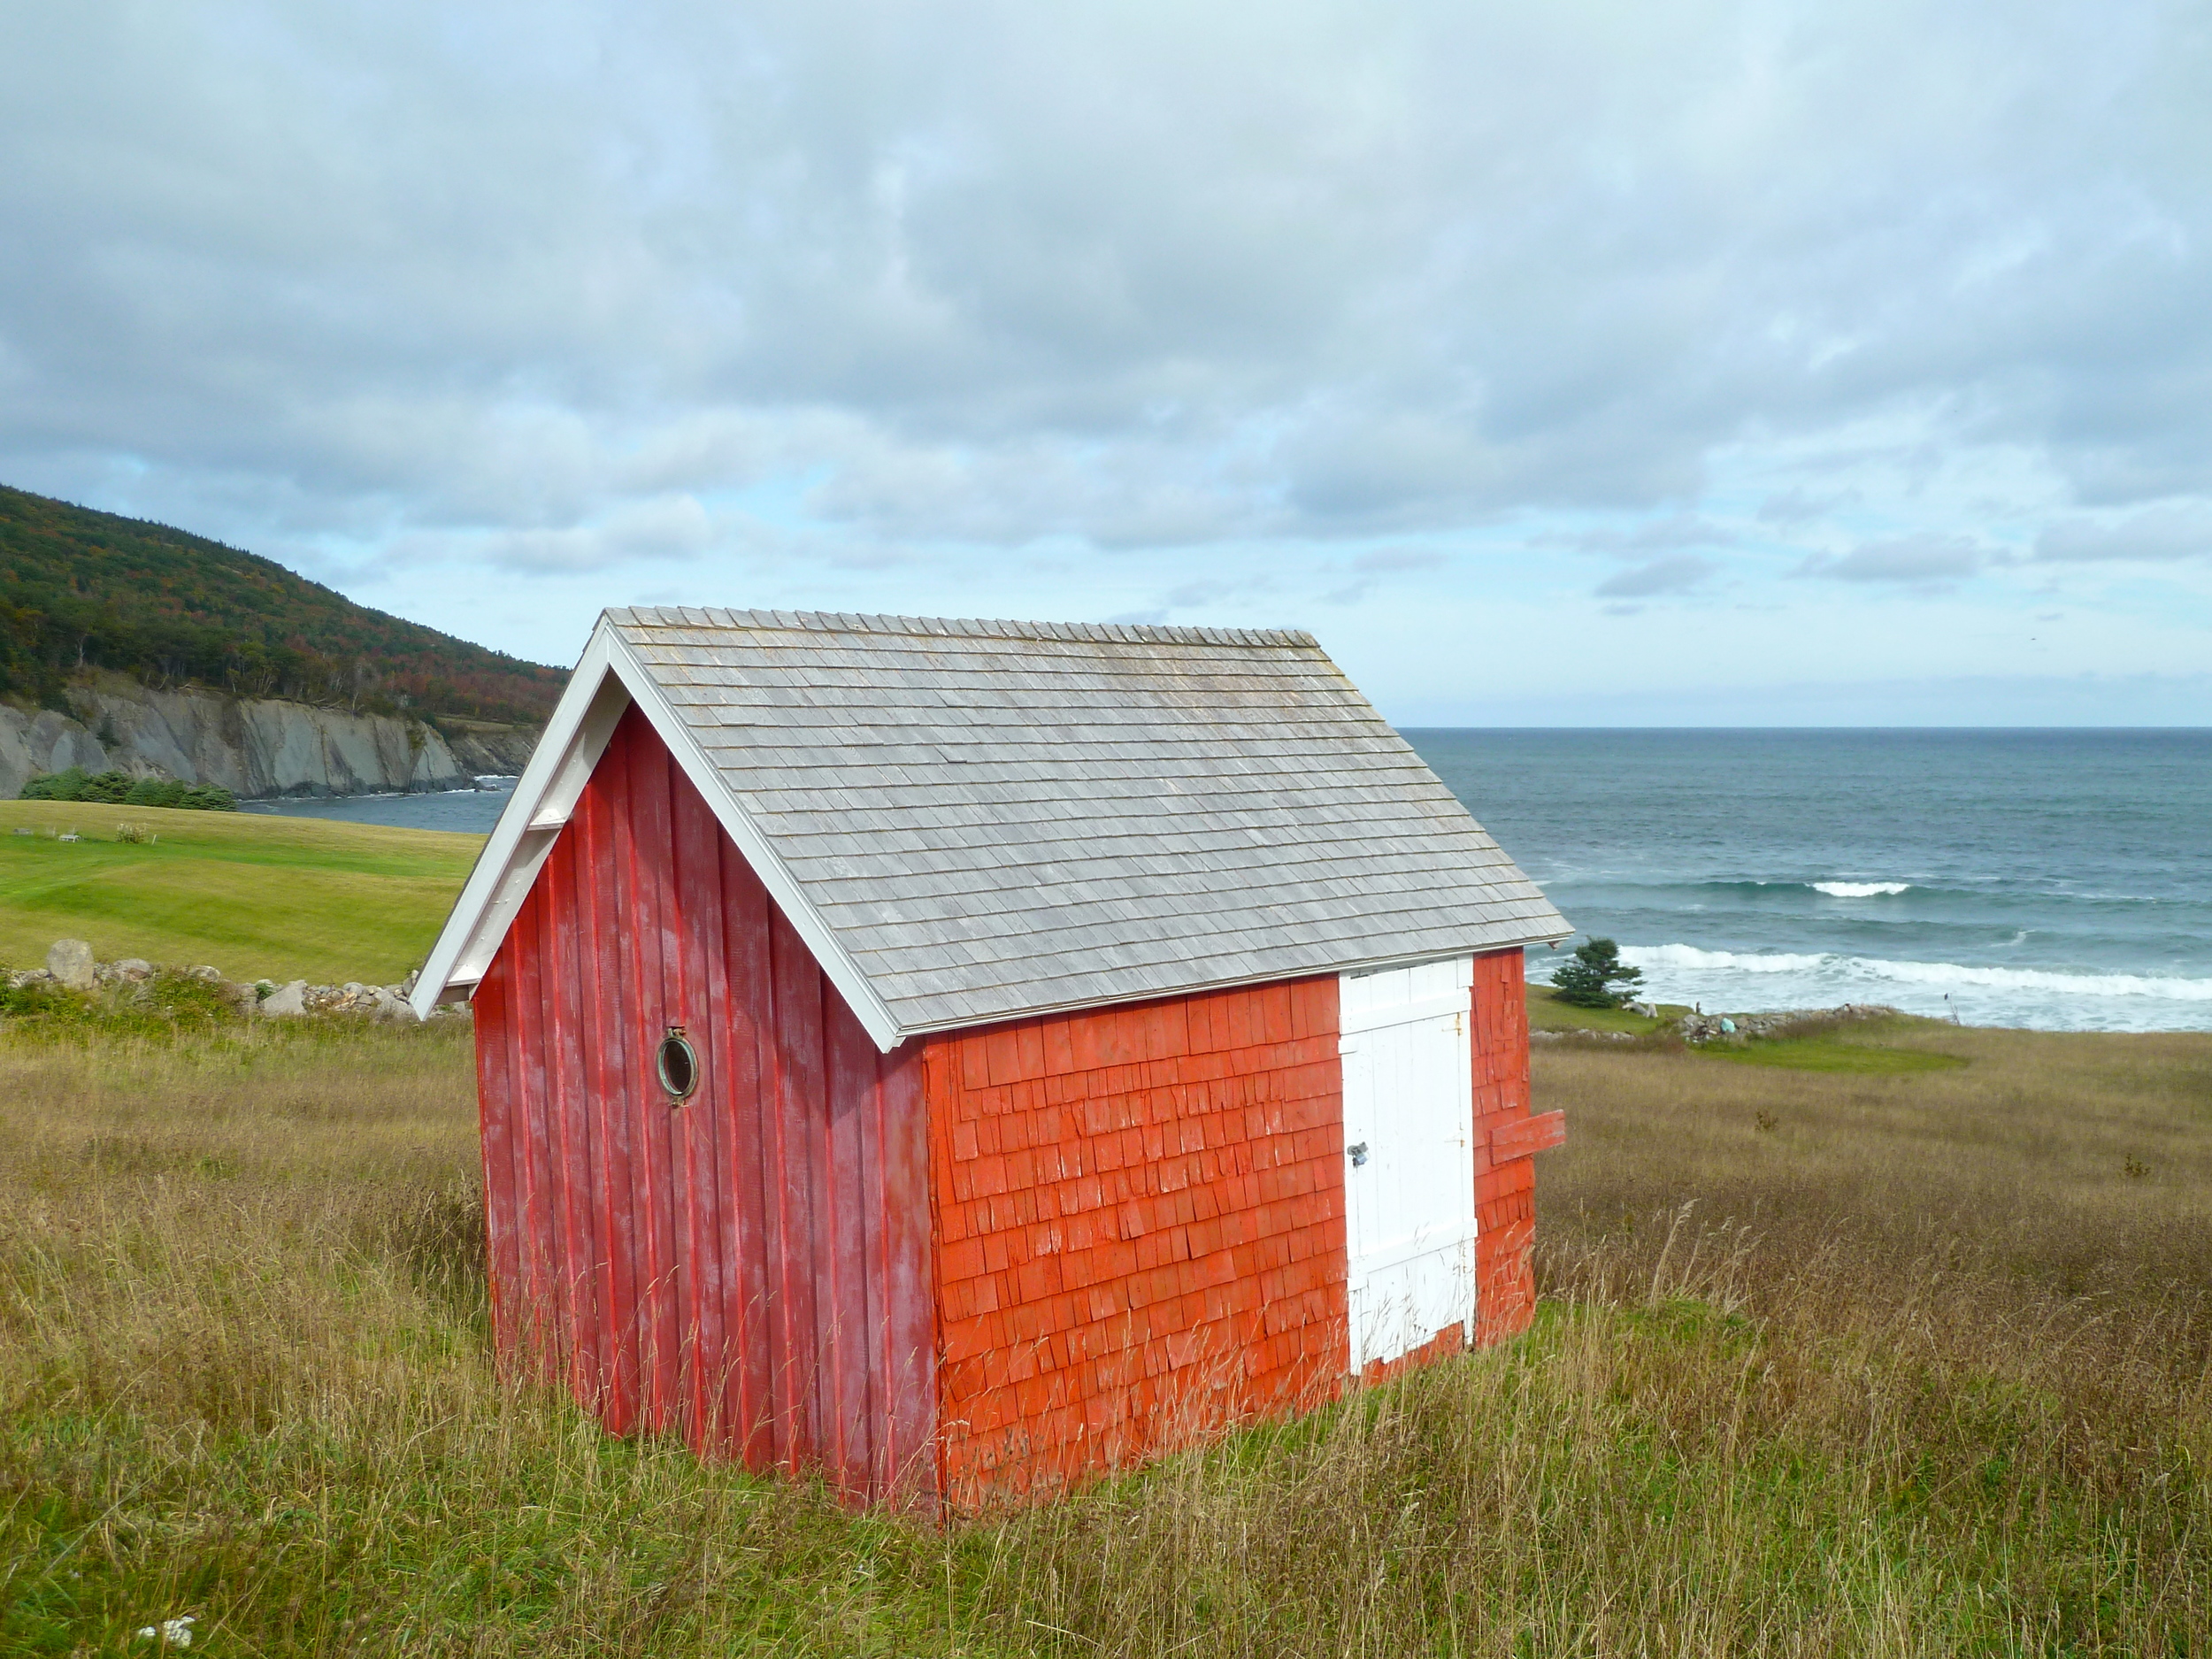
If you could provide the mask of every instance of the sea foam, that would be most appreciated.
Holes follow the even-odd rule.
[[[2212,1002],[2212,979],[2167,976],[2087,973],[1850,956],[1839,954],[1749,953],[1709,950],[1684,944],[1622,949],[1621,958],[1657,980],[1674,973],[1736,972],[1764,975],[1815,974],[1829,985],[1851,982],[2047,993],[2072,997],[2143,997],[2186,1002]]]
[[[1911,884],[1904,882],[1855,882],[1832,880],[1809,883],[1813,890],[1831,896],[1841,898],[1859,898],[1903,894],[1909,889]]]

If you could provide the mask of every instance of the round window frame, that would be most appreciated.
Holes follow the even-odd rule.
[[[668,1097],[672,1109],[682,1106],[697,1090],[701,1078],[701,1067],[697,1051],[680,1025],[670,1025],[656,1049],[656,1070],[660,1085]],[[672,1050],[681,1053],[688,1073],[687,1080],[680,1089],[671,1078],[669,1061]]]

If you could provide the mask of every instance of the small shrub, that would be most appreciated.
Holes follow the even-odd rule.
[[[227,811],[237,810],[234,794],[221,786],[208,784],[186,785],[176,780],[149,777],[134,779],[117,769],[92,775],[78,766],[59,772],[35,776],[27,781],[19,792],[19,799],[131,805]]]
[[[58,773],[36,775],[29,779],[19,790],[19,799],[72,802],[81,800],[88,777],[82,767],[73,767]]]
[[[0,1017],[10,1032],[75,1043],[134,1038],[165,1042],[187,1034],[209,1033],[238,1023],[243,1016],[232,988],[186,974],[165,971],[142,983],[81,993],[44,980],[0,987]]]
[[[226,787],[210,783],[186,787],[175,804],[179,807],[192,810],[233,811],[238,810],[235,795]]]
[[[1572,959],[1555,972],[1551,985],[1557,1000],[1574,1006],[1617,1009],[1630,1001],[1642,979],[1640,970],[1620,963],[1618,945],[1612,939],[1594,938],[1575,950]]]
[[[173,807],[178,804],[186,787],[179,781],[150,776],[137,780],[126,796],[126,803],[134,806]]]

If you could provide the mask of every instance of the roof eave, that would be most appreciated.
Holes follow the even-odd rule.
[[[441,1003],[462,999],[487,970],[630,699],[627,688],[611,672],[612,631],[603,619],[574,667],[562,697],[432,949],[409,1000],[420,1018]]]
[[[841,943],[771,843],[729,790],[657,682],[603,613],[548,727],[431,953],[411,1000],[419,1018],[481,981],[626,709],[639,705],[676,761],[878,1048],[887,1053],[914,1033],[902,1025]]]
[[[936,1035],[986,1028],[1098,1008],[1122,1007],[1296,979],[1373,973],[1557,942],[1573,937],[1575,930],[1561,917],[1559,929],[1503,941],[1360,959],[1285,972],[1279,969],[1107,998],[1082,998],[1024,1007],[987,1016],[910,1023],[903,1028],[911,1036]]]

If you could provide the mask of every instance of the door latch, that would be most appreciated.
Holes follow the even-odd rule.
[[[1369,1145],[1364,1141],[1349,1146],[1347,1149],[1348,1156],[1355,1168],[1363,1167],[1369,1159]]]

